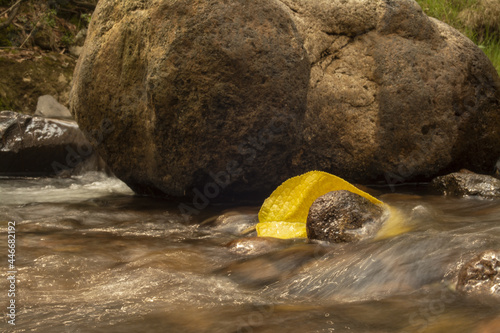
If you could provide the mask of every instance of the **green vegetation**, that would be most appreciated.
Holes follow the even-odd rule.
[[[500,0],[416,0],[427,15],[434,17],[452,26],[464,34],[479,46],[489,58],[500,75]]]
[[[12,22],[7,22],[18,0],[0,0],[0,13],[4,13],[0,20],[0,47],[17,47],[22,46],[26,48],[39,47],[46,50],[58,51],[68,48],[78,41],[76,36],[80,30],[87,27],[90,22],[92,12],[98,0],[21,0],[19,10],[14,12]],[[484,51],[500,74],[500,0],[416,0],[427,15],[434,17],[454,27],[473,41]],[[2,27],[5,22],[10,23]]]
[[[76,37],[81,30],[87,28],[90,22],[92,13],[97,3],[97,0],[0,0],[0,47],[3,48],[9,47],[27,49],[39,48],[46,51],[53,51],[62,52],[80,41]]]

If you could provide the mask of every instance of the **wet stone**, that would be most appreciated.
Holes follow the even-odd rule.
[[[25,115],[10,111],[1,111],[0,116],[0,176],[47,176],[76,174],[89,166],[92,170],[101,170],[105,169],[104,163],[100,161],[100,157],[96,154],[90,143],[74,121],[69,121]]]
[[[251,232],[252,228],[258,223],[258,219],[257,215],[259,207],[241,207],[236,209],[226,210],[220,215],[206,220],[201,223],[202,226],[210,227],[214,231],[235,235],[243,235]]]
[[[500,251],[491,251],[491,250],[482,253],[464,265],[459,273],[457,285],[457,290],[470,294],[479,295],[488,294],[496,297],[500,297]]]
[[[477,174],[470,172],[464,172],[462,171],[435,178],[431,183],[431,187],[444,195],[457,196],[477,196],[489,198],[494,197],[500,197],[500,180],[488,175]]]
[[[307,234],[309,239],[315,239],[337,243],[358,241],[364,239],[374,236],[381,224],[382,216],[384,211],[383,208],[372,203],[367,199],[357,194],[344,190],[339,191],[332,191],[316,199],[310,208],[307,220]]]

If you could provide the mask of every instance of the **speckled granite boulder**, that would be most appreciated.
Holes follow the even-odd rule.
[[[430,178],[440,172],[465,167],[477,172],[490,171],[500,153],[500,80],[495,69],[481,50],[454,29],[425,15],[414,0],[391,1],[387,0],[257,0],[253,1],[205,0],[101,0],[93,16],[85,46],[76,68],[70,108],[81,128],[88,132],[104,120],[109,120],[117,129],[96,148],[115,173],[138,193],[168,196],[201,198],[199,202],[218,201],[228,197],[243,198],[254,192],[264,197],[287,178],[311,170],[323,170],[356,182],[392,179]],[[90,133],[89,138],[93,144],[97,138]]]

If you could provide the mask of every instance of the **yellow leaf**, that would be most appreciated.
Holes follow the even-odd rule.
[[[293,238],[307,238],[306,224],[301,222],[288,222],[280,221],[278,222],[274,221],[272,222],[266,222],[258,223],[256,227],[257,232],[259,237],[270,237],[286,239]]]
[[[317,171],[312,171],[287,180],[274,191],[269,198],[265,200],[259,212],[259,222],[272,222],[277,221],[306,223],[309,209],[314,201],[319,197],[329,192],[339,190],[347,190],[364,197],[374,203],[382,205],[381,201],[362,191],[346,181],[338,177],[325,172]]]

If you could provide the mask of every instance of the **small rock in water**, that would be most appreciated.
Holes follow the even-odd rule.
[[[236,235],[240,235],[244,233],[250,229],[258,223],[258,219],[257,214],[259,209],[255,207],[241,207],[241,208],[229,210],[224,211],[223,213],[215,218],[210,219],[203,222],[202,221],[202,225],[209,225],[216,231]]]
[[[477,196],[490,198],[500,196],[500,180],[491,176],[462,171],[435,178],[431,183],[431,187],[445,195],[460,196]]]
[[[227,244],[228,249],[232,252],[237,254],[244,255],[259,255],[282,249],[288,246],[293,242],[290,241],[276,238],[268,237],[247,237],[234,240]]]
[[[306,225],[308,238],[321,240],[338,243],[358,241],[373,236],[381,224],[384,209],[359,195],[345,190],[339,191],[332,191],[316,199],[310,208]]]
[[[486,251],[474,258],[463,266],[459,273],[457,285],[457,290],[470,294],[487,294],[500,297],[500,251]]]
[[[323,246],[316,244],[298,244],[287,248],[253,258],[233,263],[218,272],[225,274],[234,281],[252,287],[258,287],[278,281],[297,273],[309,263],[322,257],[327,251]]]

